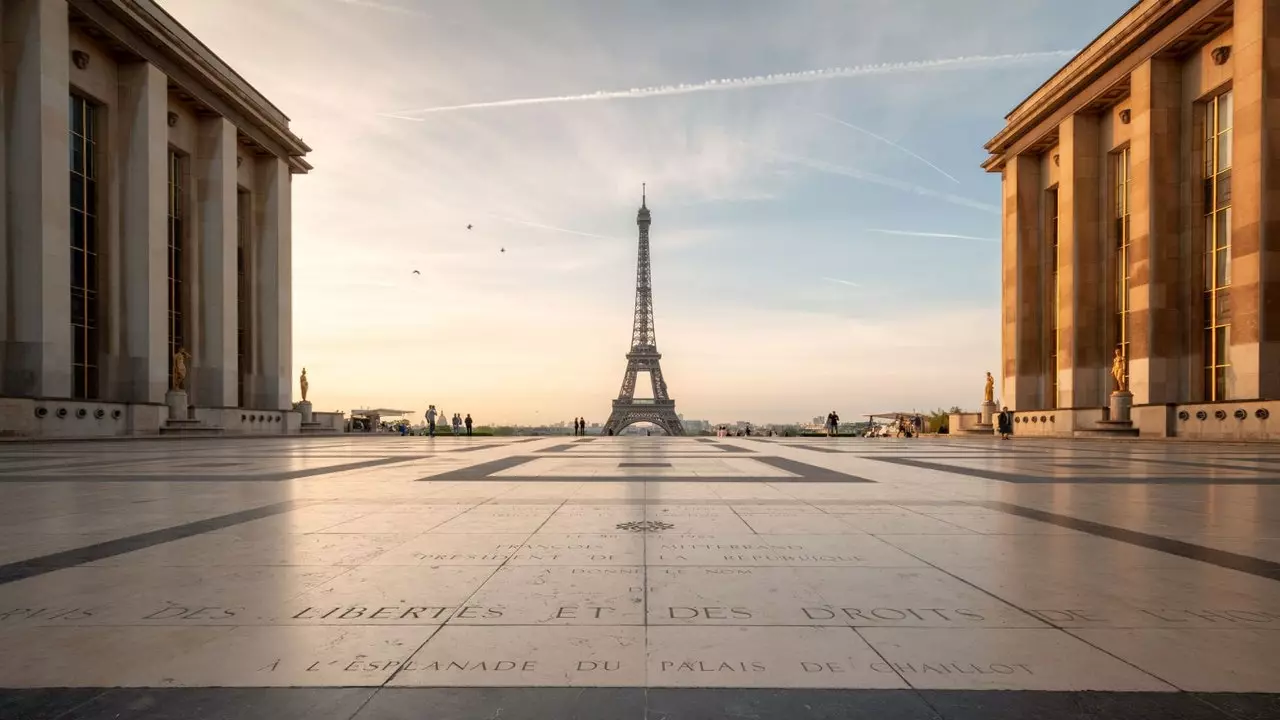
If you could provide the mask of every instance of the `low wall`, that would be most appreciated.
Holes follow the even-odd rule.
[[[338,412],[313,412],[313,421],[319,424],[327,430],[338,432],[345,432],[346,428],[346,418],[344,413]]]
[[[1047,437],[1071,437],[1076,430],[1095,429],[1098,422],[1106,419],[1106,408],[1078,408],[1076,409],[1054,409],[1015,411],[1013,430],[1015,436]]]
[[[1182,404],[1173,406],[1170,412],[1177,437],[1204,440],[1280,440],[1280,401],[1267,401]]]
[[[119,403],[67,400],[40,400],[21,398],[0,398],[0,437],[23,438],[63,438],[124,437],[132,434],[154,435],[159,433],[159,422],[149,422],[144,413],[131,412],[131,406]],[[163,410],[162,406],[154,406],[157,413]]]
[[[981,413],[951,413],[948,417],[949,434],[972,434],[980,432],[978,428],[981,418]],[[985,434],[989,431],[983,430],[982,433]]]
[[[209,426],[222,428],[226,435],[270,436],[275,435],[297,434],[296,425],[301,421],[296,419],[291,433],[289,429],[289,415],[300,417],[296,412],[273,410],[259,410],[228,408],[195,408],[194,417]]]

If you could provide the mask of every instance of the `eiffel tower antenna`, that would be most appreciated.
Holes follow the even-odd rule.
[[[652,215],[647,207],[647,186],[642,182],[642,204],[637,215],[639,238],[635,303],[631,347],[626,356],[627,364],[618,398],[613,401],[611,414],[604,427],[605,434],[617,434],[628,426],[638,422],[651,422],[669,434],[675,436],[684,435],[684,429],[675,409],[675,401],[670,398],[660,365],[661,354],[657,351],[652,294],[649,235]],[[634,397],[638,372],[647,372],[652,383],[653,399],[638,399]]]

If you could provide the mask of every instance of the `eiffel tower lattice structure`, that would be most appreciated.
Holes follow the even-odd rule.
[[[639,242],[635,306],[631,347],[626,356],[627,364],[620,392],[612,404],[612,412],[603,429],[604,434],[617,434],[630,425],[641,422],[651,422],[671,436],[684,436],[684,428],[675,410],[675,401],[670,398],[660,365],[661,354],[657,350],[652,296],[649,235],[651,216],[642,191],[642,205],[638,212]],[[648,372],[652,383],[652,399],[635,399],[637,376],[639,372]]]

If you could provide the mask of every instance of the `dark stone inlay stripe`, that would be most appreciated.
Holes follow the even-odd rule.
[[[864,455],[865,459],[922,469],[933,470],[1016,484],[1102,484],[1125,485],[1139,484],[1160,485],[1257,485],[1261,486],[1280,485],[1280,477],[1269,476],[1245,477],[1150,476],[1146,477],[1113,476],[1101,477],[1066,477],[1027,475],[977,468],[971,468],[899,457],[880,457]]]
[[[18,581],[151,547],[287,512],[303,505],[304,501],[290,500],[162,529],[138,534],[52,554],[6,564],[0,566],[0,585]]]
[[[1032,508],[999,501],[977,501],[976,504],[1011,514],[1154,550],[1235,570],[1274,580],[1280,580],[1280,563],[1189,543],[1159,536]]]
[[[622,462],[618,464],[618,468],[657,468],[672,467],[672,464],[668,462]]]
[[[845,720],[855,718],[882,720],[1089,720],[1271,720],[1280,712],[1280,694],[1236,693],[868,689],[843,690],[743,688],[491,687],[375,688],[292,687],[286,688],[52,688],[0,690],[0,716],[36,720],[100,720],[126,718],[137,720],[226,720],[230,718],[272,718],[276,720],[406,720],[411,717],[438,720],[473,720],[484,718],[508,720],[702,720],[745,717],[754,720]]]
[[[398,463],[429,459],[431,455],[385,457],[321,467],[280,472],[237,475],[138,474],[57,476],[53,475],[0,476],[0,483],[96,482],[276,482],[381,466]]]
[[[837,482],[852,482],[873,483],[874,481],[840,471],[822,467],[786,458],[769,456],[760,456],[751,459],[798,475],[805,480],[810,481]],[[766,481],[792,480],[788,478],[774,478]]]
[[[450,471],[437,475],[422,477],[416,481],[476,481],[480,480],[497,481],[507,481],[512,478],[487,478],[493,473],[512,468],[529,462],[537,458],[534,456],[510,456]]]
[[[486,444],[482,445],[475,445],[451,449],[450,452],[471,452],[502,447],[503,447],[507,444]]]

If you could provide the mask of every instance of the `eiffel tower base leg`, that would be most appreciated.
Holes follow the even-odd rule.
[[[673,409],[663,409],[650,407],[622,406],[615,406],[602,431],[606,435],[612,434],[617,435],[628,426],[642,422],[650,422],[671,436],[684,436],[685,433],[681,421]]]

